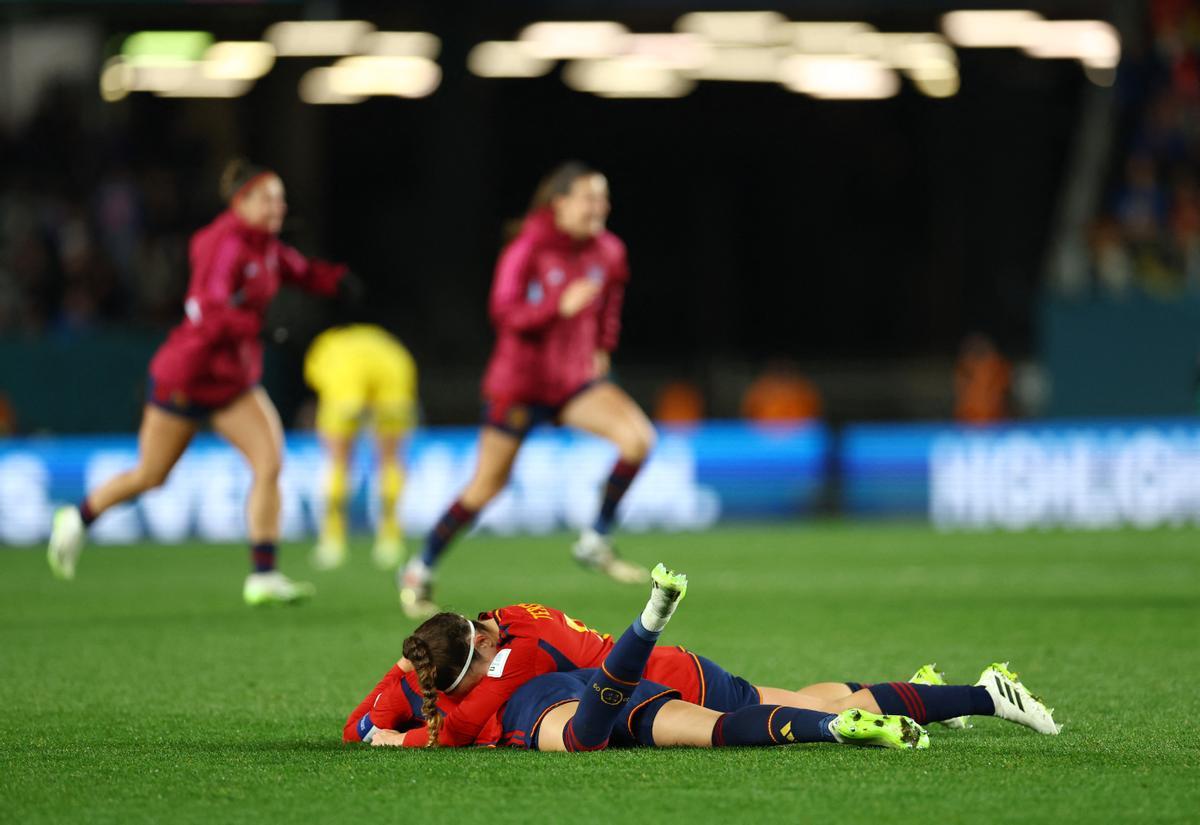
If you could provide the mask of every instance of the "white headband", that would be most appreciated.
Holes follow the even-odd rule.
[[[447,693],[453,691],[460,683],[469,669],[473,659],[475,630],[472,622],[464,617],[468,625],[468,656],[462,669],[455,680],[446,690]]]

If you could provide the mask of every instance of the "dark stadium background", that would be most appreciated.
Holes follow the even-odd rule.
[[[477,383],[491,342],[486,292],[505,221],[521,214],[537,178],[561,158],[581,157],[609,173],[615,202],[610,226],[628,242],[633,270],[617,372],[648,407],[660,385],[676,377],[698,382],[712,417],[736,416],[742,390],[766,363],[786,358],[816,380],[830,420],[950,417],[953,363],[964,335],[984,331],[1011,358],[1036,365],[1044,360],[1039,328],[1049,255],[1087,96],[1097,92],[1076,61],[1031,59],[1016,50],[958,49],[962,90],[948,99],[925,98],[906,81],[898,97],[876,101],[820,101],[765,84],[705,82],[679,100],[605,100],[568,89],[556,72],[534,80],[480,79],[466,70],[466,53],[481,39],[513,39],[523,25],[541,19],[618,19],[635,31],[669,31],[681,12],[740,4],[508,2],[382,4],[343,3],[176,4],[5,4],[0,20],[11,22],[83,18],[98,22],[114,47],[125,32],[158,28],[202,28],[221,38],[257,39],[272,21],[302,17],[363,17],[383,28],[434,31],[442,40],[443,84],[423,100],[372,99],[355,106],[308,106],[295,94],[297,80],[318,59],[284,59],[245,96],[231,101],[167,100],[137,93],[114,105],[101,100],[94,84],[67,83],[46,90],[31,121],[2,129],[2,185],[53,191],[82,202],[106,176],[122,169],[157,190],[147,202],[146,224],[180,243],[219,209],[215,182],[222,160],[238,153],[279,169],[289,187],[292,212],[284,235],[304,250],[349,261],[369,282],[372,313],[412,348],[423,370],[424,413],[432,423],[463,423],[477,415]],[[794,19],[863,19],[886,31],[936,31],[949,4],[796,2],[774,7]],[[175,320],[168,301],[154,314],[138,309],[126,286],[109,291],[93,322],[69,335],[75,347],[113,326],[152,336]],[[1133,4],[1042,2],[1029,5],[1050,17],[1105,17],[1120,25],[1133,52],[1147,36],[1147,16]],[[50,284],[39,309],[46,316],[3,328],[6,361],[54,336],[60,287]],[[303,398],[296,351],[278,347],[271,355],[268,384],[288,423]],[[41,408],[16,400],[20,430],[55,429]],[[130,402],[117,419],[97,408],[92,429],[133,428],[138,408]],[[1129,123],[1118,123],[1109,176],[1121,167],[1120,145]],[[1150,413],[1187,411],[1182,387],[1172,408],[1135,410]],[[177,292],[182,292],[187,269],[176,258]],[[1137,117],[1135,94],[1124,118]]]

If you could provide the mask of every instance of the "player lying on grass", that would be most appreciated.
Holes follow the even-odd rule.
[[[928,747],[928,734],[911,719],[852,710],[837,714],[773,705],[751,705],[726,714],[679,700],[680,691],[642,678],[658,638],[687,590],[686,576],[668,571],[660,564],[652,573],[653,589],[642,614],[609,649],[599,668],[548,673],[522,683],[471,744],[503,745],[546,751],[593,751],[616,745],[721,747],[742,745],[767,746],[809,742],[830,742],[908,749]],[[453,617],[454,631],[447,646],[465,657],[459,668],[438,670],[432,663],[433,650],[421,640],[409,639],[406,649],[426,687],[419,698],[413,694],[405,727],[428,719],[429,735],[422,726],[403,733],[396,728],[380,729],[374,720],[370,697],[359,707],[369,711],[348,723],[343,737],[350,741],[361,739],[376,745],[437,746],[445,708],[438,707],[474,674],[479,633],[475,623],[459,615],[439,614]],[[489,671],[503,670],[505,656],[489,656]]]
[[[475,634],[469,647],[464,641],[462,616],[442,612],[418,627],[404,643],[404,658],[384,677],[350,717],[344,734],[358,738],[369,728],[395,728],[395,721],[411,719],[413,702],[422,695],[446,687],[447,675],[471,666],[441,706],[446,715],[439,727],[441,745],[473,745],[511,697],[523,684],[543,674],[598,667],[613,648],[613,640],[559,611],[540,604],[511,605],[481,614],[472,625]],[[730,712],[754,705],[772,704],[834,713],[853,708],[879,713],[911,715],[919,722],[953,720],[966,715],[993,715],[1023,724],[1044,733],[1058,732],[1049,713],[1003,665],[986,668],[975,686],[946,686],[931,666],[922,667],[911,683],[895,682],[866,686],[856,683],[820,683],[796,691],[756,685],[681,647],[656,648],[651,654],[644,677],[678,691],[682,700],[720,712]],[[372,723],[361,729],[354,727],[369,711]]]

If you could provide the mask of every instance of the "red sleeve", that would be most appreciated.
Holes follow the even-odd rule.
[[[185,306],[186,315],[192,326],[209,340],[252,337],[258,334],[261,324],[259,312],[241,307],[235,290],[242,261],[242,245],[232,234],[221,239],[211,257],[202,260],[193,248],[192,261],[192,280]]]
[[[558,314],[556,294],[543,292],[539,283],[530,290],[534,246],[531,240],[519,237],[503,252],[496,268],[490,299],[490,315],[497,328],[520,332],[534,332],[547,326]]]
[[[319,295],[330,297],[336,293],[338,283],[347,270],[345,265],[332,263],[317,259],[307,258],[293,247],[280,243],[278,249],[281,276],[284,282],[289,283]]]
[[[508,652],[498,676],[488,675],[461,701],[456,709],[444,718],[439,736],[440,744],[452,746],[473,745],[485,727],[518,688],[537,676],[553,670],[553,663],[542,661],[549,658],[539,647],[536,639],[523,638],[516,640],[498,653],[498,657]]]
[[[629,278],[629,273],[626,252],[623,244],[616,238],[617,265],[606,284],[599,313],[597,348],[612,353],[617,347],[621,329],[621,315],[626,284]]]
[[[343,729],[343,740],[349,742],[363,741],[364,737],[373,727],[381,729],[400,729],[415,722],[410,705],[404,694],[401,684],[404,678],[404,673],[397,664],[392,667],[348,717]]]

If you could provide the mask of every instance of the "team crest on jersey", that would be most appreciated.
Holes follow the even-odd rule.
[[[257,262],[251,261],[244,267],[244,275],[248,278],[253,278],[257,276],[259,271],[259,267]]]
[[[526,299],[527,303],[534,304],[540,303],[544,296],[544,290],[541,284],[537,282],[531,282],[527,288]]]
[[[563,270],[559,268],[554,268],[549,271],[546,276],[547,282],[552,286],[556,286],[562,283],[565,277]]]
[[[503,674],[507,660],[511,652],[511,648],[504,648],[499,650],[489,666],[487,672],[487,676],[493,678],[500,678]]]
[[[605,278],[605,271],[603,267],[597,264],[590,266],[585,277],[593,283],[602,283]]]

